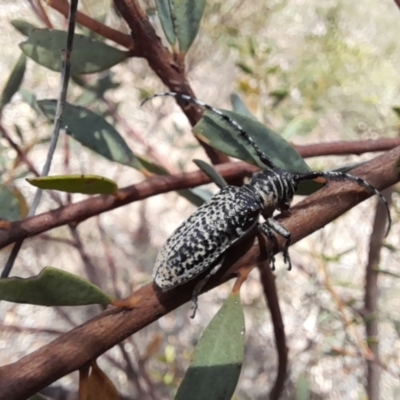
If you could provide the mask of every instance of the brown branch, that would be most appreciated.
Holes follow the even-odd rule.
[[[387,217],[385,208],[380,202],[377,205],[372,234],[370,236],[368,262],[366,267],[365,288],[365,298],[364,302],[365,312],[364,320],[368,347],[373,355],[374,360],[367,360],[367,388],[368,400],[378,400],[380,397],[380,365],[373,361],[379,360],[378,316],[378,289],[378,280],[379,274],[376,270],[379,266],[380,258],[380,254],[385,234],[385,226],[387,222]],[[387,199],[389,205],[391,203],[393,188],[389,188],[384,191],[384,194]]]
[[[136,56],[145,58],[151,68],[171,91],[195,97],[194,93],[186,79],[185,67],[182,62],[172,55],[163,44],[150,23],[146,14],[141,8],[136,0],[114,0],[115,5],[127,23],[131,30],[131,34],[134,41]],[[203,112],[200,108],[186,102],[181,99],[176,99],[193,127],[200,119]],[[205,143],[200,141],[208,156],[214,164],[226,163],[230,159],[224,154],[220,153]]]
[[[191,299],[192,292],[198,280],[194,281],[164,293],[150,284],[136,291],[132,297],[133,309],[114,308],[106,311],[101,314],[14,363],[0,368],[0,400],[15,400],[26,398],[65,375],[80,368],[129,336]],[[324,226],[370,195],[353,183],[335,182],[305,199],[294,207],[290,218],[282,219],[286,228],[292,233],[293,243],[298,241]],[[399,181],[396,163],[400,155],[400,147],[393,150],[354,170],[354,174],[363,178],[381,190]],[[248,239],[240,245],[228,250],[224,267],[206,284],[206,291],[231,278],[238,269],[261,261],[258,244],[253,245],[253,240]],[[289,273],[286,279],[290,279]]]
[[[294,145],[295,148],[300,154],[304,158],[329,155],[347,155],[351,154],[356,155],[360,155],[367,152],[377,152],[389,150],[400,145],[400,138],[386,138],[382,139],[357,141],[340,141],[324,143],[320,143],[305,145]]]
[[[22,238],[31,237],[60,226],[72,223],[79,223],[91,217],[148,197],[167,192],[201,185],[211,182],[200,170],[195,172],[178,174],[172,176],[154,177],[138,184],[132,185],[120,190],[118,197],[108,196],[98,196],[72,204],[29,218],[11,223],[8,229],[0,227],[0,249]],[[355,154],[363,146],[361,142],[350,142],[350,146],[345,142],[335,142],[328,144],[312,144],[307,146],[295,146],[301,156],[315,156],[325,154],[327,145],[333,153],[347,147],[347,154]],[[242,178],[256,171],[256,167],[247,164],[243,162],[235,162],[216,166],[217,170],[229,181],[236,178]],[[364,146],[365,151],[377,151],[397,145],[397,139],[383,139],[374,141],[368,141],[368,146]],[[309,152],[309,146],[314,150]]]
[[[211,181],[203,172],[197,171],[188,173],[182,173],[174,175],[153,177],[135,185],[132,185],[118,191],[117,196],[98,196],[87,199],[77,203],[70,204],[52,211],[11,223],[9,228],[5,229],[0,226],[0,249],[22,238],[30,237],[46,231],[50,229],[71,223],[78,223],[86,219],[99,214],[148,197],[167,192],[196,186],[208,183]],[[256,167],[247,164],[243,162],[229,163],[218,166],[217,169],[227,180],[234,178],[248,176],[256,170]]]
[[[265,296],[271,315],[271,319],[273,324],[274,330],[275,341],[278,354],[278,370],[274,385],[270,392],[269,397],[270,400],[278,400],[281,396],[287,376],[288,358],[288,349],[286,343],[286,338],[283,319],[279,304],[279,300],[274,276],[271,270],[268,262],[262,262],[258,264],[261,282],[263,286]],[[258,239],[259,243],[263,243],[260,247],[260,255],[267,259],[267,255],[265,252],[265,243],[259,234]]]
[[[76,17],[77,23],[106,38],[113,41],[118,44],[127,48],[131,50],[131,56],[135,55],[134,50],[134,43],[131,36],[109,27],[90,17],[78,11]],[[69,3],[65,0],[46,0],[47,5],[62,14],[66,18],[68,17],[69,7]]]

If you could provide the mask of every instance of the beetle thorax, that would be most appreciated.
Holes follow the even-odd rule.
[[[288,209],[292,200],[297,187],[298,182],[294,179],[294,175],[287,171],[276,168],[272,170],[264,170],[254,175],[248,185],[251,186],[255,189],[260,196],[262,200],[264,208],[284,209]]]

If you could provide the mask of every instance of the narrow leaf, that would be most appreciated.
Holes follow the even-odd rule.
[[[195,159],[192,161],[220,188],[222,189],[223,187],[228,186],[228,184],[225,180],[217,171],[214,167],[207,163],[201,160]]]
[[[396,114],[399,118],[400,116],[400,107],[392,107],[392,109]]]
[[[177,190],[178,194],[185,198],[193,204],[199,207],[200,206],[205,202],[209,200],[212,196],[211,192],[205,189],[199,188],[195,188],[191,189],[187,189]]]
[[[173,9],[172,10],[174,20],[175,32],[178,39],[179,47],[180,51],[184,53],[188,51],[195,39],[199,30],[200,22],[203,15],[206,3],[206,0],[172,0]]]
[[[143,170],[143,166],[128,146],[117,130],[102,117],[87,109],[79,106],[75,106],[67,103],[64,110],[63,117],[63,122],[65,123],[68,134],[88,148],[108,159],[122,164],[130,166],[139,170]],[[56,100],[38,100],[39,107],[50,121],[54,120],[56,109]]]
[[[79,34],[75,34],[74,39],[74,48],[71,57],[71,74],[88,74],[106,70],[123,61],[127,58],[128,53],[107,45],[100,41],[94,40]],[[65,45],[67,36],[67,32],[55,30],[41,29],[35,29],[30,32],[28,40],[19,45],[26,56],[32,59],[39,64],[53,71],[61,71],[61,52]]]
[[[26,65],[26,58],[24,54],[21,54],[10,75],[3,90],[0,100],[0,112],[6,104],[10,102],[13,96],[18,90],[22,82],[25,73]]]
[[[113,181],[104,177],[96,175],[60,175],[56,176],[50,176],[27,179],[30,184],[41,189],[56,190],[72,193],[95,194],[107,194],[111,195],[116,193],[118,189],[117,184]]]
[[[187,189],[177,190],[178,194],[185,198],[190,202],[198,207],[208,200],[212,197],[212,193],[210,191],[200,188],[196,188],[192,189]],[[167,171],[162,167],[148,160],[142,156],[137,156],[143,166],[149,171],[155,174],[160,175],[169,175],[168,171]]]
[[[24,20],[20,19],[10,20],[11,25],[22,34],[25,36],[29,36],[32,30],[37,29],[38,29],[38,27]]]
[[[100,288],[85,280],[77,276],[56,268],[46,267],[36,276],[28,278],[21,278],[17,277],[0,279],[0,300],[18,303],[23,303],[47,306],[72,306],[92,304],[110,304],[113,299],[103,292]]]
[[[159,18],[166,38],[171,45],[174,45],[176,41],[176,38],[172,13],[172,9],[173,5],[171,4],[171,0],[156,0],[156,5],[158,13]]]
[[[5,185],[0,184],[0,220],[4,220],[12,222],[13,221],[20,220],[23,216],[23,211],[21,207],[21,203],[19,198],[13,190]]]
[[[285,140],[265,126],[252,118],[229,111],[220,110],[225,114],[239,123],[242,127],[253,139],[260,148],[272,161],[277,166],[291,172],[303,173],[311,171],[303,159],[293,147]],[[238,158],[262,168],[266,166],[260,161],[253,148],[241,139],[236,129],[216,115],[206,111],[203,116],[193,129],[193,131],[198,137],[218,150],[233,157]]]
[[[204,332],[194,351],[193,358],[175,398],[177,400],[185,400],[222,399],[230,400],[235,390],[239,378],[244,354],[245,330],[244,316],[239,294],[235,293],[230,295],[220,310],[215,316]]]
[[[232,107],[235,112],[248,117],[251,118],[256,119],[249,110],[246,105],[241,98],[237,93],[232,93],[230,97]]]

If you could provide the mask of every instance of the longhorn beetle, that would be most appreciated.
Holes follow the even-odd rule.
[[[154,95],[144,100],[143,104],[155,97],[168,96],[176,97],[201,107],[218,116],[234,128],[242,139],[253,147],[260,160],[268,168],[255,174],[248,183],[240,187],[227,186],[202,205],[185,221],[177,228],[161,248],[157,257],[153,273],[155,284],[164,291],[187,282],[209,269],[208,275],[195,286],[192,298],[192,319],[195,315],[197,307],[197,298],[208,279],[216,273],[223,264],[225,251],[257,225],[260,232],[270,239],[275,239],[274,232],[286,239],[282,250],[284,262],[288,264],[288,270],[292,269],[288,249],[291,243],[291,233],[272,216],[275,210],[288,212],[298,185],[301,181],[323,178],[329,181],[351,181],[364,188],[369,192],[377,195],[386,207],[388,218],[387,236],[391,225],[391,214],[386,200],[378,190],[362,179],[346,173],[332,171],[297,174],[276,167],[239,123],[217,109],[189,96],[172,92],[167,92]],[[260,215],[266,220],[262,223],[258,222]],[[271,256],[272,269],[275,257]]]

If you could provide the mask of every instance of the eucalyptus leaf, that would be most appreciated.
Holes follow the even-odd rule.
[[[88,109],[66,103],[64,108],[63,119],[68,134],[85,146],[104,157],[112,161],[132,167],[139,170],[144,170],[143,166],[128,146],[125,141],[115,128],[110,124],[101,116]],[[49,120],[53,121],[55,116],[57,100],[39,100],[38,105]]]
[[[191,363],[178,390],[175,400],[198,400],[211,399],[230,400],[235,390],[239,377],[244,356],[245,328],[244,313],[238,293],[233,293],[228,298],[205,330],[194,351]]]
[[[207,201],[212,197],[212,193],[209,191],[205,189],[198,187],[198,188],[178,190],[178,194],[190,201],[193,204],[199,207],[200,206]]]
[[[159,18],[166,38],[171,45],[175,45],[176,39],[172,10],[173,6],[172,4],[172,0],[156,0],[156,5],[158,13]]]
[[[228,184],[225,180],[217,171],[214,167],[207,163],[201,160],[195,159],[193,161],[215,184],[221,189],[226,186],[228,186]]]
[[[234,112],[238,113],[245,116],[255,119],[256,119],[247,107],[246,105],[241,98],[237,93],[232,93],[230,97],[231,102]]]
[[[104,177],[96,175],[60,175],[56,176],[50,176],[27,179],[30,184],[41,189],[56,190],[72,193],[95,194],[105,194],[112,195],[117,192],[118,188],[117,184],[113,181]]]
[[[173,24],[174,22],[175,33],[177,37],[180,51],[184,53],[188,51],[195,39],[198,33],[201,19],[203,15],[206,3],[206,0],[171,0],[172,4]]]
[[[56,268],[46,267],[36,276],[28,278],[22,278],[16,277],[0,279],[0,300],[18,303],[23,303],[47,306],[72,306],[92,304],[109,304],[114,300],[98,287],[80,277]]]
[[[18,90],[22,82],[25,73],[26,65],[26,57],[22,52],[10,75],[3,90],[0,100],[0,113],[4,106],[9,103],[14,95]]]
[[[95,73],[106,70],[123,61],[128,57],[128,53],[107,45],[100,41],[91,39],[85,36],[75,33],[73,51],[71,57],[71,74],[74,75]],[[66,47],[67,32],[58,30],[38,29],[32,29],[29,34],[28,40],[20,44],[20,46],[25,55],[44,67],[57,72],[61,70],[61,51]]]
[[[38,27],[24,20],[20,19],[10,20],[11,25],[22,34],[25,36],[29,36],[32,30],[36,29],[40,29]]]
[[[243,129],[248,132],[259,147],[272,161],[275,165],[290,172],[301,173],[311,172],[311,170],[296,150],[285,140],[264,125],[253,119],[231,111],[220,110],[225,114],[240,124]],[[239,132],[234,127],[218,116],[206,110],[203,116],[193,129],[194,134],[208,144],[220,151],[233,157],[238,158],[262,168],[266,167],[259,159],[252,146],[246,143],[243,138],[239,137]]]

